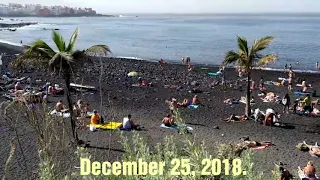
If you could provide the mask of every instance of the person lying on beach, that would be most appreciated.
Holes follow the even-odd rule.
[[[239,104],[239,99],[232,99],[230,98],[225,100],[224,99],[224,103],[231,104]]]
[[[141,129],[139,125],[134,123],[134,122],[131,118],[131,114],[127,114],[129,115],[123,119],[123,126],[121,126],[125,129],[130,130],[139,130]]]
[[[307,87],[306,80],[303,80],[301,86],[302,84],[302,92],[306,92],[307,91]]]
[[[175,123],[174,118],[170,115],[172,114],[168,114],[163,118],[162,123],[166,126],[170,127],[174,125],[175,125]]]
[[[224,119],[224,121],[229,122],[236,122],[234,121],[241,122],[246,121],[248,119],[246,115],[239,116],[235,116],[235,114],[233,114],[228,118]]]
[[[318,147],[316,142],[316,145],[317,146],[312,146],[308,145],[304,140],[303,144],[307,146],[309,149],[310,153],[312,153],[312,154],[317,156],[320,157],[320,149],[319,145]]]
[[[56,105],[56,108],[55,108],[57,112],[64,112],[68,111],[65,107],[62,102],[62,100],[59,100]]]
[[[315,179],[316,177],[316,171],[312,161],[309,161],[306,166],[302,169],[299,170],[302,171],[304,175],[310,179],[313,178]]]
[[[275,122],[276,123],[279,122],[280,114],[279,116],[278,112],[276,112],[272,109],[270,108],[266,110],[266,114],[265,117],[264,122],[263,124],[267,126],[273,126]]]
[[[192,100],[192,105],[199,105],[200,103],[199,99],[197,95],[195,95]]]
[[[271,142],[267,141],[263,141],[259,142],[257,141],[253,141],[249,140],[249,139],[247,136],[246,138],[242,139],[244,138],[241,138],[240,143],[237,144],[238,147],[247,148],[253,148],[261,146],[269,146],[274,145]]]
[[[177,105],[178,103],[178,107],[188,107],[189,103],[189,100],[185,98],[182,103],[178,102]]]

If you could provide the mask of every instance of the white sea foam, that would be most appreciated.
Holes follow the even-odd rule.
[[[130,59],[137,60],[144,60],[146,59],[135,57],[129,57],[117,56],[116,58]]]

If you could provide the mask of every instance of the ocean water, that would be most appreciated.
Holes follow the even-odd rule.
[[[276,53],[280,59],[269,67],[276,68],[282,69],[285,64],[292,64],[293,68],[307,70],[316,70],[315,65],[318,60],[320,63],[320,14],[306,15],[238,15],[149,15],[110,17],[43,18],[14,18],[24,22],[38,22],[39,24],[21,28],[14,32],[6,31],[0,31],[0,40],[6,42],[20,44],[20,39],[25,44],[29,44],[36,39],[41,39],[53,45],[51,38],[52,31],[43,29],[43,28],[50,29],[60,28],[59,32],[68,40],[74,30],[78,27],[81,32],[76,45],[78,49],[84,49],[96,44],[105,44],[109,46],[113,52],[112,56],[133,57],[150,60],[158,60],[161,58],[170,62],[180,62],[182,57],[190,56],[193,63],[209,64],[216,65],[221,64],[227,50],[236,50],[236,40],[237,36],[242,36],[247,38],[250,44],[255,39],[264,36],[270,35],[275,37],[274,41],[264,53]]]

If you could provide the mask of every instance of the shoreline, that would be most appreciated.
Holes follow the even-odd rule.
[[[13,55],[14,54],[22,53],[23,51],[23,45],[18,44],[9,42],[7,41],[0,40],[0,48],[3,48],[9,50],[14,51]],[[130,57],[120,56],[116,56],[114,57],[108,57],[111,59],[117,59],[130,60],[141,61],[152,62],[156,62],[159,60],[145,59],[137,57]],[[266,67],[266,68],[257,67],[252,68],[255,70],[267,71],[282,72],[284,71],[284,69],[276,68],[270,68]],[[310,70],[294,70],[294,72],[299,73],[316,74],[320,74],[320,71]],[[212,67],[217,68],[221,66],[222,65],[213,64],[195,63],[192,65],[199,66]],[[170,64],[181,65],[180,61],[166,61]],[[235,67],[229,66],[227,66],[226,69],[235,69]]]

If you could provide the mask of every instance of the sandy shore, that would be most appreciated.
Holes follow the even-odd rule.
[[[244,91],[230,89],[223,91],[220,87],[210,88],[209,85],[215,78],[207,76],[207,72],[217,72],[217,67],[210,67],[206,70],[202,70],[202,66],[196,66],[195,71],[188,73],[186,65],[170,64],[164,67],[155,62],[113,59],[105,59],[103,64],[104,70],[102,87],[103,97],[103,113],[107,120],[113,119],[120,122],[127,114],[131,114],[136,121],[148,130],[139,132],[144,137],[151,147],[162,140],[166,136],[172,135],[177,136],[177,132],[160,128],[161,120],[168,111],[168,107],[164,102],[168,99],[174,97],[181,101],[185,98],[191,99],[195,95],[187,91],[195,87],[188,84],[196,80],[198,88],[204,92],[197,94],[204,106],[196,110],[186,109],[181,110],[183,120],[194,128],[193,134],[198,141],[204,140],[209,151],[218,143],[229,143],[235,141],[244,136],[249,136],[251,140],[262,141],[272,141],[276,146],[255,152],[257,167],[269,177],[276,162],[283,161],[287,163],[290,170],[294,171],[299,166],[304,166],[309,160],[313,160],[319,169],[320,161],[306,153],[296,150],[295,146],[305,140],[310,143],[320,142],[320,119],[282,113],[282,106],[275,103],[265,103],[257,96],[258,92],[254,91],[253,96],[257,99],[254,108],[258,107],[262,110],[271,107],[280,112],[282,122],[295,126],[295,129],[285,129],[274,127],[266,127],[254,122],[232,123],[226,123],[221,120],[233,113],[241,116],[244,111],[244,104],[227,105],[222,102],[228,98],[239,98],[245,95]],[[124,150],[119,142],[119,133],[115,132],[110,136],[110,131],[100,131],[93,133],[86,129],[79,132],[80,138],[90,141],[90,145],[98,148],[87,150],[94,155],[94,159],[101,161],[109,161],[121,159]],[[29,168],[35,171],[38,167],[38,159],[37,144],[34,131],[25,120],[20,120],[20,140],[25,151]],[[0,172],[3,172],[5,162],[10,150],[9,143],[15,132],[9,130],[5,120],[0,117],[0,151],[2,155],[0,159]],[[83,70],[81,77],[74,82],[78,83],[83,80],[84,84],[99,87],[99,69],[97,64],[90,72]],[[275,81],[280,77],[287,76],[282,72],[253,70],[253,80],[257,82],[263,77],[265,81]],[[23,160],[19,149],[11,170],[13,179],[22,179],[26,177],[25,168],[20,166]],[[135,80],[126,78],[126,74],[131,71],[138,71],[146,82],[152,82],[155,87],[131,87]],[[61,163],[61,169],[67,169],[78,165],[73,153],[75,149],[71,149],[63,154],[64,159]],[[295,77],[306,78],[308,84],[312,84],[313,88],[320,90],[320,74],[297,73]],[[47,75],[43,75],[43,72],[33,72],[25,75],[31,75],[34,79],[39,78],[43,80],[47,79],[54,83],[63,83],[62,79]],[[94,107],[99,109],[100,95],[96,93],[83,95],[82,99],[89,102]],[[274,92],[281,97],[285,94],[287,87],[267,86],[269,92]],[[234,69],[227,69],[227,80],[235,80],[237,75]],[[164,88],[164,85],[173,85],[183,87],[179,91],[175,88]],[[109,154],[107,149],[110,137],[112,149]],[[298,97],[291,94],[291,100]],[[129,137],[132,132],[125,132]],[[52,98],[54,102],[60,98]],[[219,129],[212,128],[219,125]],[[1,96],[1,101],[5,100]],[[54,106],[53,102],[50,106]]]

